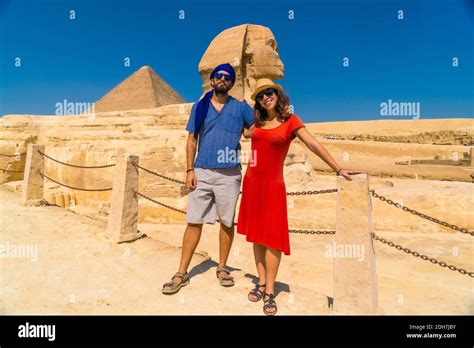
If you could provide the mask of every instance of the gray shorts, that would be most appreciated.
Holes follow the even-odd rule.
[[[203,168],[195,168],[194,172],[197,178],[197,187],[189,191],[188,200],[188,204],[186,216],[186,222],[197,224],[207,223],[212,224],[216,224],[216,212],[219,216],[219,219],[228,227],[233,226],[236,205],[239,196],[242,179],[241,168],[238,164],[236,167],[230,168],[207,169]]]

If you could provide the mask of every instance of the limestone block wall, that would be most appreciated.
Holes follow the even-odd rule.
[[[140,156],[140,165],[183,181],[185,168],[185,148],[187,133],[184,129],[192,104],[178,104],[147,110],[113,112],[68,116],[7,115],[0,120],[2,135],[0,142],[0,153],[25,152],[28,143],[44,144],[46,154],[60,161],[77,165],[93,166],[115,163],[116,152],[125,152]],[[80,169],[62,165],[46,158],[45,163],[45,174],[55,180],[73,187],[88,188],[104,188],[111,187],[114,175],[114,167],[101,169]],[[140,190],[154,198],[182,196],[182,187],[142,171],[140,171]],[[106,206],[110,199],[110,192],[91,192],[74,190],[76,204],[93,207]],[[25,156],[18,162],[13,162],[14,158],[0,157],[2,168],[15,169],[23,169]],[[0,182],[17,181],[23,178],[23,173],[1,173]],[[67,192],[71,191],[46,179],[47,193]]]

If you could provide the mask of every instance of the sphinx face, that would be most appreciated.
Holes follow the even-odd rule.
[[[249,27],[247,35],[247,43],[244,55],[248,57],[249,72],[248,77],[252,77],[256,79],[263,78],[269,78],[273,80],[278,80],[283,78],[284,72],[284,65],[280,58],[278,51],[278,46],[272,32],[267,27],[256,27],[258,28]]]
[[[273,34],[269,28],[258,25],[245,24],[227,29],[215,37],[204,54],[199,64],[198,70],[203,80],[203,94],[212,88],[209,81],[209,75],[215,66],[224,63],[229,63],[236,69],[236,83],[229,92],[233,96],[239,98],[244,98],[253,106],[253,102],[250,97],[256,84],[256,80],[260,78],[269,78],[273,80],[278,80],[283,78],[284,72],[284,66],[279,56],[277,43]]]

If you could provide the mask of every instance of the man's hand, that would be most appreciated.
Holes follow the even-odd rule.
[[[187,173],[186,182],[188,188],[191,189],[195,189],[197,186],[197,178],[194,172],[195,171],[191,171]]]
[[[244,128],[243,130],[243,134],[244,138],[251,138],[253,129],[254,129],[255,124],[252,124],[250,128]]]
[[[288,118],[291,114],[291,110],[290,106],[287,105],[283,111],[282,117],[283,116],[284,118]]]

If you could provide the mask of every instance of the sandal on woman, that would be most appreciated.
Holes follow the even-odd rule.
[[[249,292],[248,297],[249,301],[253,302],[257,302],[261,300],[263,297],[266,284],[261,285],[257,283],[254,289],[253,289]],[[263,287],[263,291],[259,289]],[[254,296],[254,298],[250,297],[253,296]]]
[[[234,277],[230,276],[230,272],[227,268],[223,267],[218,267],[216,271],[216,275],[218,279],[221,286],[226,287],[230,287],[235,285]],[[225,275],[221,275],[221,273],[225,273]]]
[[[171,280],[173,281],[169,282],[168,282],[163,285],[162,293],[165,294],[169,295],[177,293],[181,288],[189,284],[190,283],[190,279],[188,273],[176,272],[173,276]],[[180,282],[178,283],[173,282],[174,277],[175,278],[180,278]]]
[[[277,306],[275,300],[274,302],[275,296],[274,294],[269,294],[265,292],[264,295],[264,302],[263,311],[266,315],[271,316],[275,315],[277,312]],[[269,309],[273,309],[275,310],[270,310],[269,312]],[[268,299],[265,298],[268,296]]]

